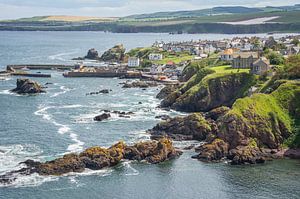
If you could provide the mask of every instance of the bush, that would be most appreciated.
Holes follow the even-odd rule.
[[[284,59],[282,55],[278,53],[274,52],[270,52],[267,56],[267,57],[270,61],[270,64],[276,65],[280,65],[284,63]]]

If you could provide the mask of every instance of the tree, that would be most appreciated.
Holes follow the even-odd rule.
[[[295,79],[300,78],[300,55],[293,55],[291,56],[286,60],[285,65],[285,72],[287,76],[291,79]]]
[[[300,41],[296,38],[294,38],[291,43],[297,46],[299,45]]]
[[[278,53],[274,52],[270,52],[267,56],[267,57],[270,61],[270,64],[275,65],[280,65],[284,63],[284,59],[282,55]]]
[[[141,63],[141,67],[146,68],[151,67],[152,66],[152,62],[148,60],[144,59]]]

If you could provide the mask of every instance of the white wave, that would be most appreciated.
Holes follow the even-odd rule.
[[[52,118],[50,114],[48,114],[47,110],[53,108],[53,106],[47,106],[45,107],[39,107],[39,110],[35,111],[34,114],[40,116],[42,116],[43,119],[50,121]]]
[[[9,77],[1,77],[0,75],[0,81],[8,81],[12,79]]]
[[[71,130],[68,126],[62,125],[60,126],[63,126],[58,129],[58,133],[63,134],[64,134],[70,131]],[[59,125],[60,125],[60,124],[59,123]]]
[[[73,89],[68,88],[64,86],[60,86],[60,90],[62,90],[62,91],[55,93],[49,97],[53,98],[66,93],[72,90]]]
[[[23,96],[16,93],[12,92],[9,90],[2,90],[1,92],[0,90],[0,94],[5,95],[19,96]]]
[[[128,176],[134,176],[139,175],[139,171],[132,167],[129,161],[126,161],[121,164],[125,167],[125,168],[129,170],[129,172],[126,172],[125,175]]]
[[[135,132],[130,132],[129,135],[131,138],[128,142],[130,144],[135,144],[137,142],[143,141],[147,141],[151,140],[151,135],[144,131],[133,131]]]
[[[8,184],[0,184],[0,187],[13,187],[17,188],[24,187],[34,187],[39,186],[46,182],[56,181],[60,178],[59,177],[51,176],[41,176],[36,173],[35,174],[27,175],[16,174],[11,177],[14,177],[15,179],[12,183]]]
[[[65,61],[69,61],[68,57],[67,59],[66,56],[75,54],[78,52],[76,51],[77,52],[73,51],[72,52],[62,53],[60,53],[48,56],[48,59],[53,60]]]
[[[22,165],[19,165],[20,162],[23,162],[29,159],[39,160],[39,156],[42,154],[42,150],[38,147],[34,145],[12,145],[8,146],[0,146],[0,173],[6,172],[22,168]]]
[[[111,168],[104,168],[100,170],[95,170],[85,169],[83,172],[79,173],[75,173],[73,172],[62,175],[65,177],[71,177],[76,176],[74,177],[83,176],[89,176],[93,175],[104,176],[110,175],[113,171],[113,169]]]
[[[57,106],[58,107],[52,106],[47,106],[45,107],[39,106],[39,110],[34,113],[36,115],[42,116],[42,118],[50,122],[52,122],[52,124],[58,127],[59,127],[57,131],[59,134],[63,135],[67,133],[69,133],[69,135],[72,141],[75,142],[75,143],[68,146],[67,148],[68,152],[78,152],[82,150],[83,148],[84,142],[83,142],[78,139],[78,135],[73,132],[71,128],[67,125],[59,123],[52,118],[54,117],[50,114],[48,112],[49,109],[55,109],[53,108],[60,109],[67,109],[81,107],[81,105],[77,104],[79,105],[75,105]]]
[[[68,146],[67,150],[71,152],[79,152],[83,150],[83,148],[84,142],[83,142],[78,139],[78,135],[74,133],[70,133],[70,138],[73,139],[71,140],[75,142],[75,144],[72,144]]]

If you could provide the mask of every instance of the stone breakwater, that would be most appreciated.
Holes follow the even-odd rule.
[[[5,184],[9,184],[16,180],[16,174],[25,175],[30,175],[36,173],[43,176],[53,175],[54,176],[61,176],[61,175],[73,172],[83,172],[85,169],[98,170],[108,167],[112,167],[118,164],[123,160],[128,160],[143,161],[147,163],[154,164],[160,163],[180,156],[182,152],[174,148],[171,140],[164,138],[157,141],[150,141],[140,142],[130,146],[127,145],[123,142],[119,142],[109,148],[105,148],[97,146],[89,148],[78,154],[74,153],[68,154],[60,158],[42,163],[30,160],[20,163],[26,166],[19,170],[10,172],[0,176],[0,183]]]

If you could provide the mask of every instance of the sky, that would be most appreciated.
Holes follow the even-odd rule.
[[[129,16],[127,15],[148,13],[164,11],[192,10],[215,7],[216,6],[230,6],[237,5],[251,7],[276,6],[287,5],[293,5],[299,3],[299,0],[246,0],[248,1],[242,0],[0,0],[0,19],[13,19],[25,17],[53,15],[62,15],[85,16],[114,17]]]

